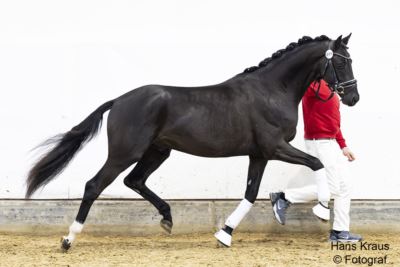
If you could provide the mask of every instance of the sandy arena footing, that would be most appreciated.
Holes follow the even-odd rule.
[[[232,248],[223,248],[218,246],[211,232],[203,234],[179,235],[154,235],[146,237],[120,236],[97,236],[82,234],[67,253],[62,252],[60,248],[60,235],[42,236],[38,235],[0,234],[0,266],[106,266],[232,266],[297,266],[368,266],[368,263],[360,264],[353,262],[344,263],[346,255],[350,255],[352,261],[357,260],[381,259],[386,255],[386,264],[375,264],[370,266],[400,266],[400,236],[392,234],[364,234],[365,241],[371,244],[383,245],[388,244],[389,250],[363,250],[358,242],[355,249],[341,250],[333,249],[327,239],[327,234],[291,233],[235,233]],[[342,259],[342,264],[336,264],[334,260]]]

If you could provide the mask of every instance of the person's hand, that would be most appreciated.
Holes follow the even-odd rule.
[[[347,157],[349,161],[354,161],[356,159],[354,153],[347,147],[345,147],[342,149],[343,155]]]

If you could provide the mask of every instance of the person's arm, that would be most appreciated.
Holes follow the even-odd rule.
[[[340,128],[337,134],[335,139],[342,150],[344,148],[347,147],[346,142],[342,134],[341,129]]]
[[[353,152],[347,147],[345,140],[340,129],[337,135],[336,136],[336,140],[340,147],[343,153],[343,155],[347,157],[349,161],[353,161],[355,160],[355,156]]]

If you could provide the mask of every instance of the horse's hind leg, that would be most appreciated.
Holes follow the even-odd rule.
[[[118,175],[128,167],[136,161],[134,159],[130,160],[114,160],[109,157],[104,165],[98,173],[90,180],[86,183],[84,195],[75,221],[72,224],[69,229],[69,236],[62,238],[62,247],[64,250],[68,250],[74,240],[76,235],[82,231],[83,225],[86,219],[90,209],[93,203],[105,188],[109,185],[116,179]]]
[[[173,223],[169,205],[146,186],[145,183],[149,176],[169,157],[171,149],[161,149],[152,145],[145,153],[135,167],[124,180],[125,185],[132,189],[155,206],[159,212],[163,217],[160,223],[162,228],[170,234],[172,229]]]

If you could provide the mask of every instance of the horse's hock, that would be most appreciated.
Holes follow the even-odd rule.
[[[81,200],[0,200],[1,205],[0,216],[0,231],[5,232],[48,234],[63,234],[75,217]],[[128,199],[123,200],[99,199],[94,205],[85,224],[84,233],[144,235],[160,234],[164,232],[159,223],[162,217],[153,206],[144,200]],[[189,233],[213,232],[223,226],[225,220],[241,200],[170,200],[171,209],[174,222],[172,233],[182,234]],[[322,223],[313,216],[311,209],[315,203],[303,204],[297,204],[290,207],[287,214],[287,224],[283,226],[279,225],[274,219],[269,199],[256,201],[253,209],[249,213],[236,231],[249,232],[321,232],[325,233],[330,230],[330,225]],[[351,211],[351,228],[355,231],[366,232],[370,231],[389,232],[400,232],[400,226],[397,221],[400,216],[400,200],[353,200]]]

